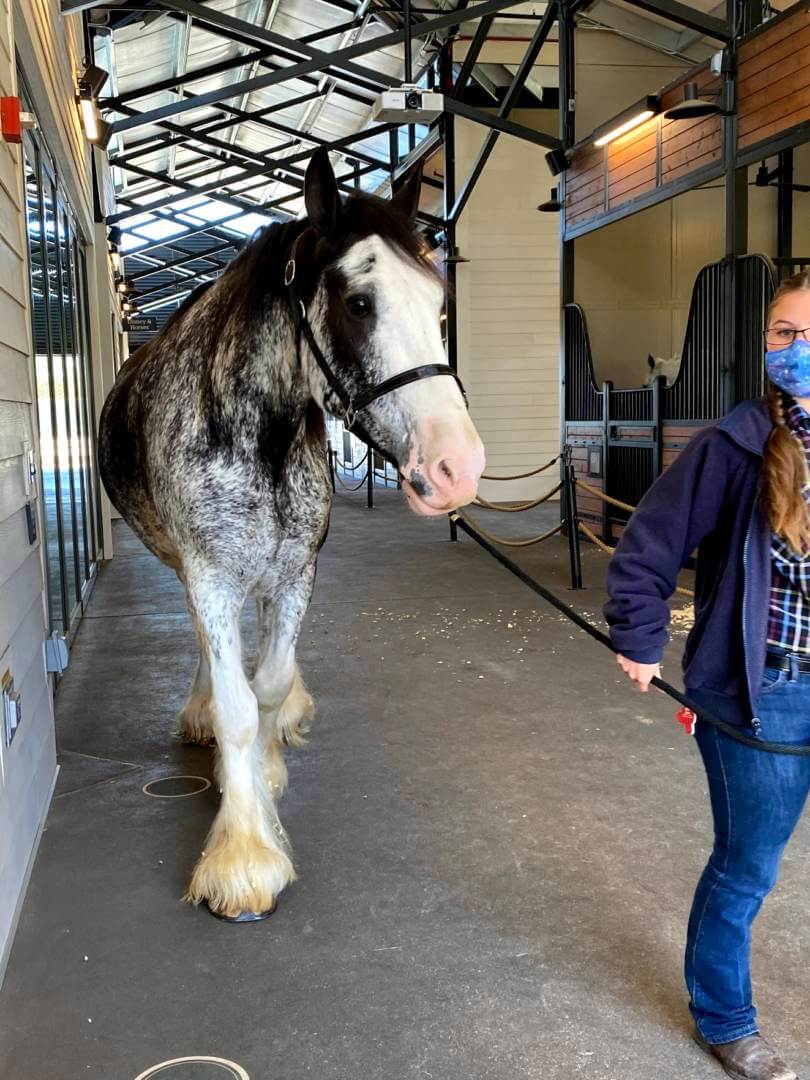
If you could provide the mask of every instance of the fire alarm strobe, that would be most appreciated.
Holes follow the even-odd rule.
[[[21,111],[20,98],[12,96],[0,96],[0,135],[4,141],[11,143],[21,143],[23,130],[36,127],[34,114]]]
[[[441,94],[411,85],[404,85],[400,87],[384,91],[376,99],[372,108],[372,119],[384,123],[430,123],[443,113],[444,101]]]

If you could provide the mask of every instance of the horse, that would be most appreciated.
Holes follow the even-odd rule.
[[[669,358],[654,357],[649,353],[647,362],[649,371],[644,386],[651,386],[660,375],[665,377],[667,386],[672,386],[678,375],[681,365],[681,357],[679,353]]]
[[[421,175],[414,171],[390,201],[359,192],[342,201],[327,152],[314,153],[304,179],[305,218],[269,225],[252,239],[214,282],[201,287],[122,368],[101,412],[99,439],[100,472],[112,503],[146,546],[182,580],[200,648],[196,677],[179,717],[179,734],[187,743],[216,744],[220,804],[184,898],[229,921],[249,922],[272,915],[281,891],[296,878],[288,839],[276,807],[287,783],[283,744],[300,745],[315,710],[295,660],[296,642],[313,590],[317,557],[327,535],[332,493],[325,444],[324,410],[337,417],[398,468],[407,500],[418,516],[442,515],[473,500],[485,462],[482,443],[470,418],[461,381],[445,360],[439,324],[445,287],[415,226]],[[239,617],[248,596],[258,604],[259,644],[255,674],[250,682],[242,664]]]

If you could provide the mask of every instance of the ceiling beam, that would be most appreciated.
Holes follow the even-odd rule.
[[[321,138],[309,132],[304,133],[293,128],[275,121],[269,121],[252,113],[226,105],[221,105],[223,110],[234,115],[242,122],[255,122],[272,130],[295,137],[299,140],[317,146],[331,147],[330,140]],[[353,151],[351,156],[379,168],[388,168],[388,161],[376,158],[358,151]],[[239,144],[234,143],[235,150],[239,148]]]
[[[185,112],[240,96],[244,93],[294,79],[322,69],[322,61],[313,58],[302,62],[237,83],[233,83],[183,101],[178,101],[116,122],[112,125],[114,133],[121,133]],[[462,22],[471,21],[516,5],[522,0],[482,0],[461,12],[455,11],[411,25],[409,37],[423,36]],[[404,43],[406,31],[400,30],[372,39],[367,39],[326,55],[331,68],[344,66],[344,61],[367,55],[384,48]]]
[[[566,0],[555,0],[549,3],[543,16],[537,26],[524,55],[514,75],[497,115],[499,122],[505,122],[517,101],[525,83],[531,72],[542,48],[559,15],[559,4]],[[499,136],[499,129],[490,130],[477,156],[472,169],[447,216],[452,225],[456,224],[494,148]],[[446,104],[454,112],[468,107],[453,99]],[[556,138],[554,142],[558,148],[562,144]],[[482,115],[488,117],[488,112]]]
[[[716,39],[725,43],[730,40],[730,32],[726,21],[705,13],[681,3],[677,0],[625,0],[629,5],[667,19],[679,25]]]
[[[264,164],[248,169],[244,169],[237,175],[218,179],[192,189],[194,194],[199,195],[211,194],[231,185],[251,178],[267,175],[269,165]],[[143,213],[154,213],[158,210],[188,197],[189,191],[182,190],[153,203],[110,215],[106,220],[108,225],[112,225]],[[169,181],[173,186],[182,187],[177,181]]]
[[[170,272],[197,260],[203,261],[209,256],[221,253],[234,246],[230,243],[226,242],[199,253],[191,253],[179,259],[149,269],[127,274],[128,280],[135,282],[144,278],[166,272]]]
[[[151,207],[159,208],[168,205],[173,201],[204,193],[205,189],[218,190],[210,185],[197,186],[184,179],[171,177],[166,173],[159,173],[129,164],[123,167],[129,172],[158,182],[160,186],[157,190],[163,190],[167,187],[179,188],[181,192],[147,204],[134,201],[144,196],[145,192],[131,194],[128,199],[118,201],[127,203],[133,212],[140,213],[150,212]],[[255,208],[252,204],[220,189],[216,200],[246,212],[252,212]],[[226,178],[220,182],[223,187],[229,184],[233,178]],[[193,208],[189,208],[189,213],[193,215]]]
[[[517,123],[510,121],[499,115],[491,114],[487,111],[470,106],[462,102],[451,98],[446,100],[446,111],[463,118],[483,125],[491,129],[491,135],[497,137],[497,133],[505,133],[548,149],[558,149],[562,144],[558,138]]]
[[[137,157],[156,152],[172,145],[193,142],[195,134],[204,135],[229,128],[240,123],[242,119],[227,117],[216,121],[204,121],[196,125],[176,125],[165,123],[157,125],[166,132],[172,132],[176,134],[159,134],[129,145],[126,153],[113,156],[109,161],[111,166],[120,165]],[[256,111],[251,114],[251,120],[259,120],[275,112],[301,104],[322,96],[318,91],[290,99]],[[243,154],[250,154],[250,151],[243,151]],[[284,143],[276,152],[284,148]],[[228,142],[229,148],[234,145]]]
[[[215,64],[182,73],[156,83],[152,83],[111,97],[99,99],[99,108],[107,110],[117,110],[118,106],[141,97],[169,90],[175,90],[181,86],[215,76],[264,58],[272,54],[274,50],[268,46],[245,56],[233,57]]]
[[[204,5],[195,0],[160,0],[161,7],[193,16],[201,24],[237,31],[257,43],[273,45],[278,49],[282,49],[320,62],[320,69],[336,66],[335,53],[326,52],[300,40],[289,39],[273,31]],[[346,72],[363,81],[373,80],[383,86],[395,86],[400,82],[388,74],[356,65],[344,58],[337,65]]]

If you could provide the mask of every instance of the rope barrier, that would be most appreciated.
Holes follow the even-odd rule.
[[[637,508],[609,496],[576,477],[575,482],[577,486],[609,503],[632,513]],[[577,518],[577,525],[581,532],[598,548],[612,558],[614,550],[597,536],[585,523]],[[677,585],[675,592],[691,598],[696,595],[693,591]]]
[[[524,479],[532,477],[541,473],[547,470],[560,460],[561,455],[558,455],[546,464],[530,472],[520,474],[504,476],[495,476],[484,474],[481,477],[482,480],[505,481]]]
[[[355,485],[350,485],[345,483],[337,469],[335,469],[335,475],[338,481],[343,488],[348,491],[351,492],[359,490],[366,482],[368,473],[364,474],[359,483]]]
[[[545,502],[551,498],[562,489],[564,484],[560,483],[545,495],[537,499],[512,506],[502,506],[488,501],[479,496],[475,501],[474,505],[487,509],[507,513],[516,513],[531,509]]]
[[[449,514],[451,520],[502,565],[534,592],[590,636],[616,654],[616,650],[608,636],[593,626],[573,609],[557,598],[555,594],[543,586],[490,544],[484,534],[477,531],[459,510]],[[734,740],[759,751],[791,756],[810,757],[810,746],[804,746],[770,742],[747,735],[743,730],[708,713],[702,709],[686,695],[660,677],[654,677],[651,684],[697,715],[704,721]]]
[[[612,497],[576,477],[575,483],[585,491],[620,509],[633,513],[637,508]]]
[[[597,536],[591,529],[580,520],[578,520],[577,524],[579,528],[590,541],[598,548],[608,555],[612,557],[614,550]],[[695,593],[693,591],[681,586],[677,586],[675,591],[680,594],[694,599]]]
[[[508,540],[487,532],[460,510],[456,510],[451,517],[451,521],[458,517],[464,520],[470,527],[478,530],[482,536],[486,537],[490,542],[499,544],[508,547],[520,548],[536,545],[548,539],[562,530],[563,526],[562,522],[554,528],[539,536],[521,540]]]

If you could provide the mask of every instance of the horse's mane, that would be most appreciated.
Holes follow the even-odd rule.
[[[284,268],[294,241],[310,225],[307,218],[271,224],[260,229],[226,268],[218,280],[201,285],[190,294],[166,323],[167,328],[188,312],[209,289],[218,285],[223,303],[217,306],[225,317],[239,306],[248,316],[264,308],[269,300],[281,295],[284,289]],[[369,235],[378,235],[429,274],[437,273],[427,256],[423,240],[406,217],[391,208],[390,202],[364,193],[350,195],[343,203],[335,228],[327,240],[332,258],[337,258],[352,244]]]

